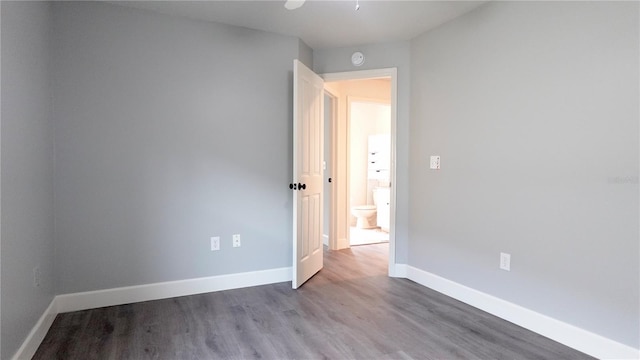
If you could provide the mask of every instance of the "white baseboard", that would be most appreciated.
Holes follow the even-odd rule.
[[[292,267],[274,269],[159,283],[61,295],[55,297],[40,318],[12,359],[17,360],[30,359],[34,355],[58,313],[182,296],[290,281],[292,277]],[[639,359],[640,350],[628,346],[495,297],[405,264],[396,264],[394,273],[389,276],[404,277],[449,296],[573,348],[600,359]]]
[[[323,240],[323,244],[326,246],[329,246],[329,237],[330,236],[322,234],[324,235],[322,235]]]
[[[420,284],[518,325],[582,352],[600,359],[640,359],[640,350],[623,344],[528,309],[504,300],[468,287],[417,268],[407,265],[406,270],[407,278]]]
[[[292,267],[256,271],[167,282],[165,282],[93,291],[60,295],[55,297],[38,321],[14,356],[11,360],[27,360],[32,358],[46,335],[57,314],[67,312],[153,300],[247,287],[290,281],[292,277]]]
[[[391,270],[389,274],[390,277],[403,278],[407,278],[407,270],[408,266],[405,264],[394,264],[396,265],[389,269]]]
[[[288,281],[292,280],[292,267],[282,268],[199,278],[141,285],[61,295],[56,296],[59,313],[146,301],[212,292]]]
[[[54,298],[32,329],[23,343],[11,359],[14,360],[27,360],[32,359],[41,343],[43,341],[57,314],[56,302],[56,298]]]

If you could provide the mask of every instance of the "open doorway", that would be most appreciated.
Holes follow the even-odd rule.
[[[381,97],[371,98],[348,96],[348,114],[349,165],[349,206],[350,212],[347,220],[349,224],[349,242],[350,246],[375,244],[389,241],[390,195],[390,99],[390,79],[357,80],[351,86],[365,89],[380,88]]]
[[[330,250],[345,249],[357,244],[389,242],[389,275],[393,276],[395,265],[395,238],[394,234],[395,212],[395,141],[397,88],[396,69],[381,69],[341,73],[324,74],[325,86],[325,197],[325,227],[323,233],[324,241]]]

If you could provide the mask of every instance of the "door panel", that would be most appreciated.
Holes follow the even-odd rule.
[[[295,290],[321,269],[323,265],[322,224],[323,205],[322,201],[323,189],[323,171],[322,167],[323,149],[323,135],[324,84],[321,78],[297,60],[294,60],[294,147],[293,166],[294,170],[293,179],[298,188],[294,193],[293,266],[293,277],[292,286]]]

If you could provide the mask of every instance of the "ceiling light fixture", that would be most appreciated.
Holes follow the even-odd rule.
[[[287,0],[284,5],[284,7],[288,10],[294,10],[299,8],[304,5],[304,4],[306,0]],[[355,9],[357,11],[360,9],[359,0],[356,0],[356,4]]]
[[[294,10],[300,8],[305,2],[305,0],[287,0],[284,5],[284,7],[288,10]]]

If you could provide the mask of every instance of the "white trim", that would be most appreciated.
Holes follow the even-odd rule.
[[[14,360],[27,360],[32,358],[35,354],[42,341],[43,341],[57,314],[58,313],[56,305],[57,301],[57,297],[55,297],[41,316],[20,347],[11,359]]]
[[[58,313],[153,300],[283,282],[292,280],[292,267],[282,268],[183,280],[61,295],[56,296],[51,302],[14,356],[12,360],[31,359],[37,350]],[[639,359],[640,351],[631,347],[495,297],[430,273],[405,264],[396,264],[390,276],[405,277],[420,284],[549,338],[553,340],[600,359]]]
[[[255,286],[292,281],[292,267],[256,271],[182,280],[108,289],[77,293],[65,294],[56,296],[40,318],[16,353],[11,359],[16,360],[31,359],[42,342],[58,313],[75,311],[161,299]]]
[[[457,283],[420,269],[407,265],[407,278],[413,281],[482,310],[575,349],[600,359],[638,359],[640,355],[640,350],[620,343],[569,324],[528,309],[504,300]]]
[[[337,165],[337,158],[335,149],[336,139],[336,127],[338,116],[338,96],[337,92],[325,83],[324,90],[325,96],[329,98],[331,103],[331,114],[324,114],[323,123],[327,119],[327,115],[330,115],[329,124],[329,134],[325,134],[324,141],[325,145],[329,142],[329,159],[324,159],[329,161],[329,167],[330,177],[335,179]],[[323,221],[329,221],[329,231],[328,240],[326,244],[330,250],[338,250],[338,235],[337,231],[338,227],[337,200],[337,196],[338,192],[334,186],[335,180],[329,187],[329,219],[323,219]],[[327,197],[323,195],[323,202]]]
[[[324,234],[322,236],[323,239],[323,243],[325,246],[329,246],[329,236]]]
[[[321,75],[325,82],[366,79],[390,78],[391,82],[391,96],[390,98],[391,112],[391,175],[390,179],[391,185],[390,214],[389,244],[388,261],[388,275],[391,277],[395,276],[396,270],[396,213],[397,209],[396,192],[397,178],[396,174],[397,170],[396,165],[397,149],[397,121],[398,99],[397,72],[397,68],[387,68],[344,72],[326,73]],[[347,205],[346,214],[351,214]]]
[[[350,71],[344,72],[326,73],[321,75],[325,82],[330,82],[348,80],[377,79],[382,78],[387,78],[391,76],[396,76],[397,72],[397,68],[393,67],[391,68],[386,68],[367,70]]]
[[[393,270],[393,271],[394,272],[389,274],[390,277],[403,278],[407,278],[407,273],[408,265],[406,264],[396,264]]]
[[[292,281],[292,267],[215,276],[183,280],[157,283],[101,290],[60,295],[56,297],[59,313],[74,311],[146,301],[212,292],[288,281]]]

